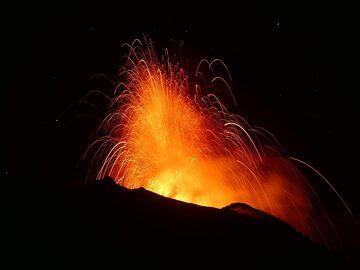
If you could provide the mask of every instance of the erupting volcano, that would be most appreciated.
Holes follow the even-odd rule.
[[[263,129],[251,127],[243,118],[228,111],[220,99],[205,87],[219,82],[225,83],[232,77],[224,78],[217,75],[204,84],[203,70],[213,70],[214,66],[221,66],[228,72],[226,66],[218,59],[211,61],[201,61],[192,80],[180,65],[173,62],[167,51],[163,57],[159,58],[152,42],[135,40],[132,45],[128,45],[129,51],[126,64],[120,70],[120,81],[115,90],[109,111],[99,129],[101,136],[88,148],[96,150],[91,166],[101,163],[97,173],[97,179],[102,179],[109,174],[117,183],[130,189],[142,187],[159,194],[179,200],[205,206],[224,207],[235,202],[242,202],[274,215],[290,223],[298,230],[310,236],[314,234],[313,227],[312,211],[316,195],[302,173],[294,164],[294,160],[284,154],[273,136]],[[200,81],[197,85],[189,81]]]

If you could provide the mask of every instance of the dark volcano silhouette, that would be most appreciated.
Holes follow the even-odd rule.
[[[239,266],[244,264],[294,267],[300,264],[309,265],[319,264],[323,266],[339,266],[344,263],[339,256],[312,242],[308,238],[297,232],[288,224],[272,216],[240,203],[236,203],[222,209],[218,209],[186,203],[161,196],[141,188],[129,190],[114,183],[113,179],[107,178],[102,181],[93,182],[78,187],[53,189],[37,189],[36,193],[28,191],[22,198],[27,203],[19,205],[16,218],[17,222],[13,242],[16,246],[17,254],[23,254],[31,261],[51,260],[53,264],[66,264],[74,259],[79,261],[90,262],[97,260],[121,264],[128,261],[156,265],[169,260],[174,264],[170,268],[174,267],[179,263],[189,263],[195,261],[203,265],[211,265],[216,262],[222,265],[234,263]]]

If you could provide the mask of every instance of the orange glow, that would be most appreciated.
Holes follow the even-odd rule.
[[[269,213],[291,223],[295,228],[310,235],[311,210],[311,194],[301,173],[284,154],[271,143],[262,143],[268,139],[275,140],[263,130],[251,128],[241,117],[229,113],[219,99],[213,94],[201,94],[199,85],[191,86],[186,73],[179,65],[173,64],[166,54],[162,61],[159,60],[151,42],[143,46],[137,39],[129,48],[128,62],[121,71],[121,81],[116,90],[110,111],[100,128],[105,135],[93,144],[101,143],[95,156],[102,161],[97,177],[99,179],[109,175],[122,185],[128,188],[142,187],[162,195],[183,201],[206,206],[223,207],[235,202],[242,202]],[[214,62],[201,61],[196,77],[204,66],[210,68],[219,59]]]

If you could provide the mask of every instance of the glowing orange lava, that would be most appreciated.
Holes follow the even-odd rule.
[[[230,113],[214,94],[201,94],[199,85],[191,86],[186,73],[178,64],[173,64],[167,55],[160,61],[157,56],[152,43],[148,41],[144,47],[137,39],[129,48],[128,60],[121,73],[121,81],[117,87],[110,111],[102,124],[101,129],[105,136],[97,140],[94,144],[101,143],[95,157],[103,161],[97,175],[98,180],[109,174],[121,185],[130,188],[142,187],[162,195],[184,201],[206,206],[223,207],[235,202],[242,202],[272,214],[289,222],[300,231],[310,234],[311,212],[311,193],[301,172],[292,164],[291,160],[275,147],[273,143],[264,144],[265,138],[275,141],[264,129],[253,129],[240,117]],[[198,76],[202,67],[210,67],[220,59],[212,62],[202,61],[197,71]]]

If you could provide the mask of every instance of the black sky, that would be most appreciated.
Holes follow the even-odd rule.
[[[175,5],[166,11],[147,9],[142,10],[137,7],[106,7],[106,12],[88,12],[84,10],[63,12],[54,7],[34,12],[14,12],[5,25],[7,70],[6,80],[5,121],[7,126],[5,175],[31,184],[66,185],[81,181],[84,170],[79,162],[95,125],[93,120],[79,116],[83,109],[74,109],[73,104],[88,92],[98,87],[106,89],[106,83],[90,79],[93,74],[103,74],[114,80],[124,51],[120,46],[125,42],[130,42],[146,33],[154,40],[159,50],[184,41],[186,50],[184,56],[193,67],[203,58],[221,58],[227,65],[234,79],[233,89],[239,104],[233,111],[242,115],[253,125],[264,127],[277,137],[289,155],[303,159],[318,168],[335,186],[356,212],[360,211],[357,190],[355,131],[357,122],[356,111],[356,88],[349,82],[353,79],[352,66],[355,54],[355,36],[351,26],[351,17],[336,11],[332,13],[317,12],[313,14],[276,12],[269,11],[264,13],[219,5],[208,9],[194,10],[190,6],[181,11]]]

